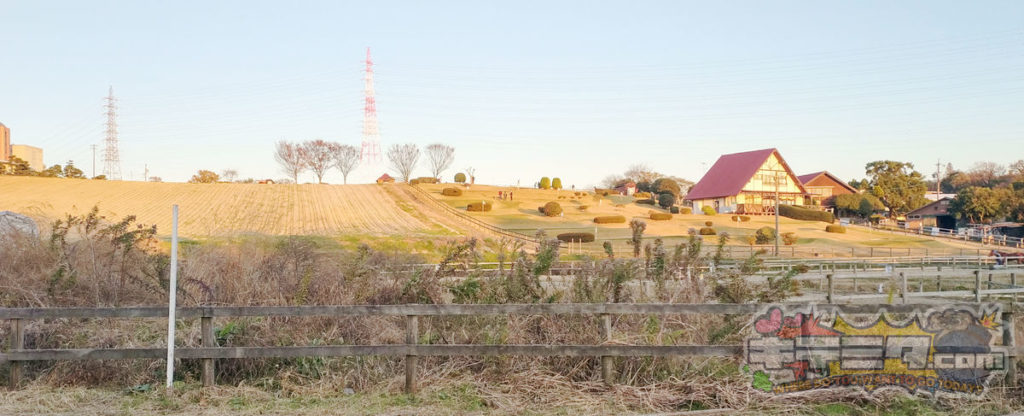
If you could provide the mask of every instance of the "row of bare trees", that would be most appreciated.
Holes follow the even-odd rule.
[[[315,174],[319,183],[323,183],[323,177],[332,168],[336,168],[342,173],[344,181],[347,185],[347,176],[359,165],[361,154],[356,147],[318,139],[299,143],[283,141],[278,142],[275,154],[275,159],[286,173],[290,175],[295,183],[298,183],[298,175],[307,170]],[[414,144],[394,144],[386,153],[390,166],[402,180],[408,182],[420,158],[420,149]],[[433,177],[439,178],[442,172],[450,167],[454,159],[454,147],[438,143],[425,146],[425,151]]]
[[[411,177],[412,173],[420,158],[420,149],[414,144],[396,144],[391,146],[386,153],[391,168],[403,181],[408,182]],[[454,147],[438,143],[434,143],[425,147],[425,151],[430,167],[432,177],[436,178],[440,178],[441,174],[450,167],[454,160]]]
[[[336,168],[342,173],[344,182],[347,183],[347,176],[358,166],[360,159],[360,151],[353,146],[318,139],[299,143],[293,143],[285,141],[279,141],[276,148],[275,159],[286,173],[290,174],[294,182],[298,183],[298,175],[307,170],[317,176],[318,183],[323,183],[323,176],[332,168]]]

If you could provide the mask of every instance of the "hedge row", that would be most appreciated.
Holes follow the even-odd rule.
[[[487,211],[491,211],[493,205],[489,202],[474,202],[467,205],[467,211],[474,211],[478,212]]]
[[[636,198],[641,199],[648,199],[652,198],[652,194],[649,192],[636,192],[632,195]]]
[[[462,196],[464,191],[460,190],[462,189],[449,187],[450,188],[444,188],[442,191],[442,195],[449,196]]]
[[[427,177],[421,177],[413,179],[412,179],[408,182],[413,185],[422,183],[425,184],[435,184],[439,182],[437,178]]]
[[[600,216],[593,219],[594,222],[599,224],[620,223],[626,223],[626,218],[621,215],[615,215],[613,216]]]
[[[817,221],[832,223],[834,222],[834,217],[832,213],[828,212],[802,208],[790,205],[779,205],[779,215],[786,217],[800,220]]]
[[[595,241],[595,237],[593,233],[581,232],[572,232],[568,233],[562,233],[557,235],[556,238],[561,241],[566,242],[582,242],[586,243]]]
[[[835,224],[830,224],[826,226],[825,231],[831,233],[846,233],[846,229],[844,226]]]
[[[650,219],[658,221],[671,220],[673,216],[672,214],[668,213],[654,212],[650,213]]]
[[[651,199],[640,199],[635,201],[638,204],[650,205],[654,205],[655,204],[655,200]]]

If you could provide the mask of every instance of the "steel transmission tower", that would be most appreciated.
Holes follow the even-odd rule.
[[[372,162],[379,162],[381,159],[380,144],[380,136],[376,111],[374,83],[372,61],[369,46],[367,49],[366,61],[364,118],[363,122],[362,139],[361,160],[363,163]]]
[[[116,117],[117,104],[111,85],[106,101],[105,107],[107,117],[105,147],[103,156],[104,164],[104,168],[103,173],[108,180],[121,180],[119,152],[118,151],[118,133]]]

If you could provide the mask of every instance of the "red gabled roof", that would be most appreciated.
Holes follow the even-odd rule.
[[[389,175],[386,173],[385,173],[378,178],[377,181],[394,181],[394,178]]]
[[[713,198],[738,195],[765,161],[774,153],[790,175],[795,175],[775,148],[722,155],[697,184],[691,188],[685,199],[690,200]],[[805,193],[802,183],[797,183],[798,187]]]
[[[806,184],[811,181],[822,175],[826,175],[834,181],[853,193],[857,193],[859,191],[854,188],[834,175],[827,171],[820,171],[813,173],[799,176],[798,178],[801,184]]]

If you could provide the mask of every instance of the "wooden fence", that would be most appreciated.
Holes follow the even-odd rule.
[[[194,307],[177,309],[176,314],[180,319],[201,319],[201,348],[175,348],[176,358],[202,360],[202,382],[204,386],[214,385],[214,359],[367,356],[397,356],[405,359],[405,391],[415,393],[417,385],[417,361],[419,356],[539,356],[600,357],[602,379],[610,385],[614,380],[614,357],[719,356],[742,355],[743,345],[613,345],[612,315],[752,314],[761,312],[768,305],[756,304],[502,304],[498,305],[460,304],[434,305],[413,304],[409,305],[379,305],[239,307]],[[404,316],[406,320],[406,344],[376,345],[340,345],[253,347],[218,347],[215,343],[213,324],[215,317],[266,317],[361,316]],[[599,329],[604,343],[597,345],[507,345],[419,344],[418,317],[481,316],[486,315],[586,315],[600,317]],[[22,363],[26,361],[137,359],[161,359],[166,357],[166,348],[42,349],[24,349],[24,333],[26,320],[69,318],[159,318],[168,316],[167,307],[131,307],[127,308],[0,308],[0,319],[10,320],[10,350],[0,354],[0,363],[10,362],[10,387],[15,388],[20,384]],[[934,304],[859,304],[849,305],[800,303],[791,306],[815,306],[817,310],[853,314],[875,314],[882,308],[891,313],[906,313],[933,308]],[[1017,354],[1014,348],[1012,310],[1004,308],[1003,344],[1011,347],[1011,357]],[[945,306],[975,308],[980,304],[945,304]],[[1012,357],[1010,368],[1015,365]]]

